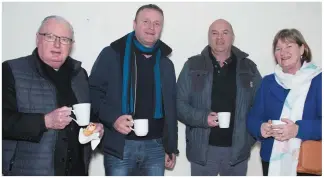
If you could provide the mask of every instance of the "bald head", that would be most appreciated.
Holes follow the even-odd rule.
[[[233,35],[234,35],[234,32],[231,24],[227,21],[223,19],[219,19],[215,20],[211,25],[210,24],[209,31],[214,28],[221,27],[225,28],[230,30]]]
[[[229,22],[223,19],[220,19],[216,20],[210,25],[208,35],[209,46],[210,46],[214,55],[223,55],[227,56],[230,54],[232,45],[234,41],[234,34],[232,26]]]

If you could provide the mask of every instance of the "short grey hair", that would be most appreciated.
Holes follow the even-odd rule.
[[[74,40],[74,30],[71,24],[64,18],[60,16],[54,15],[50,15],[52,16],[48,16],[43,19],[40,26],[38,30],[38,34],[42,28],[48,20],[53,19],[57,20],[58,21],[66,23],[70,29],[72,33],[72,40]]]

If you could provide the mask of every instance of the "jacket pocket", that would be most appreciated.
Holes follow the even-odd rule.
[[[153,139],[153,141],[156,145],[157,143],[157,146],[163,146],[163,142],[162,138],[157,138],[159,139]]]
[[[254,86],[253,79],[254,75],[253,77],[253,74],[249,73],[241,73],[239,76],[240,85],[243,89],[244,88],[252,90]]]
[[[255,84],[253,83],[254,75],[251,73],[241,73],[239,76],[238,86],[240,91],[241,102],[244,102],[247,106],[248,107],[252,107],[253,102],[254,98],[253,93],[254,95]]]
[[[191,70],[189,75],[190,75],[192,91],[197,92],[198,92],[202,91],[204,87],[207,80],[207,71],[197,70],[193,70],[192,72]]]

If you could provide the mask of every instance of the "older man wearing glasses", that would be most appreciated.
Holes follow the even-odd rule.
[[[78,136],[80,128],[75,122],[72,122],[71,107],[73,104],[90,102],[87,72],[81,67],[81,62],[75,60],[69,57],[74,41],[73,38],[73,29],[69,22],[63,18],[58,16],[49,16],[44,19],[37,33],[36,38],[37,48],[28,56],[6,61],[2,63],[2,73],[3,77],[2,84],[2,175],[29,176],[83,176],[88,174],[88,165],[89,165],[91,149],[88,144],[81,145],[78,140]],[[102,136],[103,132],[102,125],[96,122],[96,131]]]

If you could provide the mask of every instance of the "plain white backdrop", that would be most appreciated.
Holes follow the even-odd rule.
[[[254,2],[246,3],[242,2],[236,3],[207,2],[203,3],[193,2],[162,2],[157,4],[163,9],[165,21],[162,40],[172,47],[173,51],[171,58],[175,66],[176,74],[178,76],[187,57],[200,53],[207,44],[207,33],[210,23],[219,18],[224,18],[232,24],[236,36],[234,45],[249,54],[251,59],[257,64],[262,76],[272,73],[275,65],[273,56],[271,52],[273,36],[282,28],[297,28],[304,36],[312,51],[314,64],[322,66],[322,5],[319,1],[314,3],[290,2],[283,3],[279,2]],[[31,54],[35,47],[36,33],[41,21],[48,15],[59,15],[65,17],[73,25],[75,32],[75,44],[71,56],[83,62],[82,66],[90,73],[92,66],[100,51],[109,44],[132,30],[132,23],[137,9],[142,5],[147,4],[138,2],[128,3],[124,2],[118,3],[109,2],[91,3],[69,3],[65,2],[55,3],[27,3],[23,2],[15,3],[2,3],[2,61]],[[179,122],[179,139],[178,143],[180,152],[174,171],[166,171],[167,176],[190,176],[190,165],[185,155],[185,126]],[[261,164],[259,154],[259,143],[252,150],[252,154],[249,162],[248,175],[262,175]],[[104,175],[103,158],[99,152],[93,156],[90,167],[90,175]]]

